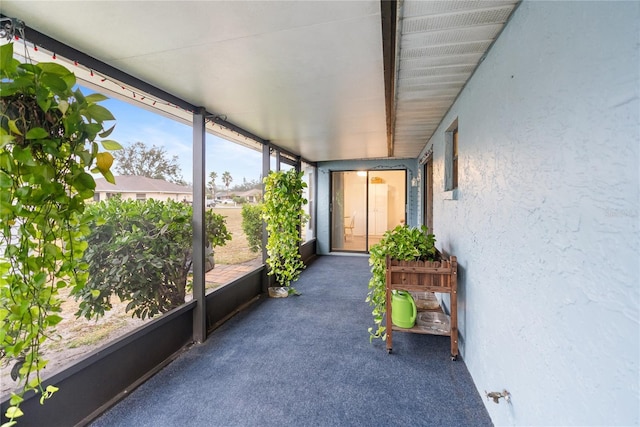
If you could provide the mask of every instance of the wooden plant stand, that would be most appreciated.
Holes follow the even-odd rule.
[[[458,357],[457,289],[457,260],[455,256],[435,262],[427,261],[402,261],[386,258],[386,345],[388,354],[392,352],[392,331],[450,336],[451,344],[451,360],[455,361]],[[434,299],[433,292],[450,294],[450,315],[445,314],[438,303],[436,308],[428,309],[417,300],[419,320],[413,328],[401,328],[392,324],[391,309],[391,290],[403,290],[415,293],[420,293]]]

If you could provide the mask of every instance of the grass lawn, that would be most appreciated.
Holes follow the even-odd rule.
[[[223,246],[215,248],[215,260],[216,264],[237,264],[255,259],[259,254],[250,251],[248,242],[242,229],[242,209],[240,205],[233,207],[222,207],[212,208],[215,213],[223,215],[225,218],[227,230],[232,234],[232,239]]]

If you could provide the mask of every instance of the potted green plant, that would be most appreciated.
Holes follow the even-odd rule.
[[[304,267],[299,250],[301,240],[300,229],[305,214],[302,208],[306,201],[303,196],[303,191],[307,185],[302,179],[303,173],[292,169],[288,171],[270,172],[268,176],[264,178],[265,188],[264,201],[262,207],[262,218],[265,222],[268,235],[266,247],[268,257],[266,261],[269,269],[268,274],[275,276],[276,283],[283,289],[270,289],[270,296],[285,296],[298,293],[290,284],[296,281]]]
[[[386,339],[386,328],[383,321],[386,312],[386,257],[404,261],[411,261],[418,260],[425,261],[429,260],[433,261],[438,259],[440,255],[435,246],[435,235],[429,234],[426,226],[412,227],[405,225],[399,225],[392,230],[388,230],[377,244],[370,247],[370,255],[369,262],[371,266],[372,276],[368,285],[369,290],[366,300],[373,308],[372,313],[375,326],[368,328],[371,341],[375,338]]]
[[[13,43],[0,46],[0,226],[3,232],[0,247],[0,319],[3,325],[0,331],[0,360],[3,364],[14,363],[12,371],[19,383],[19,390],[11,395],[6,425],[14,425],[22,413],[20,405],[26,392],[41,393],[41,403],[58,389],[53,386],[43,387],[39,373],[47,364],[39,348],[60,320],[61,302],[59,291],[64,287],[83,288],[87,279],[84,265],[80,261],[87,245],[83,240],[90,230],[82,216],[86,199],[94,198],[95,180],[89,172],[100,173],[110,182],[114,181],[110,168],[114,157],[108,152],[100,150],[100,144],[106,150],[121,149],[116,141],[98,139],[108,137],[114,127],[105,130],[104,123],[114,120],[112,114],[98,103],[107,98],[99,94],[85,95],[77,88],[75,75],[57,63],[21,63],[13,57]]]

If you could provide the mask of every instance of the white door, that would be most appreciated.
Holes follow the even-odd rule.
[[[369,186],[369,235],[379,236],[383,235],[386,230],[387,232],[388,214],[388,185],[383,183],[371,183]]]

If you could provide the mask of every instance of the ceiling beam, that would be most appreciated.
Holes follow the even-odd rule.
[[[395,87],[396,43],[397,9],[397,0],[381,0],[382,41],[383,45],[383,54],[385,93],[386,120],[387,136],[387,149],[389,157],[393,157],[394,149],[393,133],[395,118],[395,105],[394,101]]]

